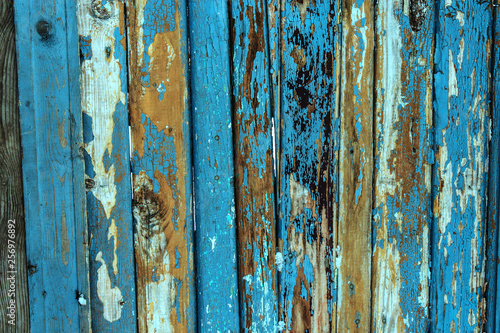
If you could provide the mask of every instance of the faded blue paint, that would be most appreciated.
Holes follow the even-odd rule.
[[[240,318],[242,332],[275,332],[278,319],[277,284],[275,261],[275,222],[273,164],[272,100],[267,19],[268,2],[260,0],[232,1],[232,63],[233,93],[235,104],[234,124],[235,142],[236,213],[238,226],[239,252]],[[249,285],[243,281],[250,276],[253,284]]]
[[[30,327],[33,332],[58,331],[64,332],[89,331],[90,317],[89,303],[81,307],[75,297],[75,291],[82,293],[88,302],[89,297],[86,230],[83,157],[79,148],[83,141],[79,83],[79,50],[75,2],[59,0],[47,2],[21,0],[15,2],[15,14],[21,130],[24,196],[25,210],[27,263],[37,268],[28,277],[30,316]]]
[[[434,104],[435,144],[436,159],[433,177],[433,196],[439,200],[440,196],[447,195],[442,199],[453,204],[450,210],[451,218],[444,231],[439,223],[448,222],[441,219],[446,212],[443,207],[434,207],[432,242],[431,294],[433,302],[431,314],[432,330],[438,332],[449,331],[451,326],[470,331],[480,329],[483,314],[484,278],[485,221],[487,217],[486,202],[486,192],[488,181],[488,108],[490,103],[488,88],[489,62],[488,45],[490,41],[492,23],[490,2],[471,2],[453,1],[448,7],[441,1],[438,6],[439,14],[437,23],[439,27],[436,34],[436,45],[434,87],[435,100]],[[465,189],[457,183],[470,166],[472,170],[470,175],[464,181]],[[456,91],[450,90],[454,86],[448,80],[456,70]],[[447,186],[451,187],[451,196],[442,193],[442,188]],[[444,165],[441,160],[444,146],[448,151]],[[454,276],[456,283],[456,300],[452,301]],[[452,180],[450,185],[446,180],[447,172],[451,172]],[[462,190],[468,201],[461,205]],[[452,244],[446,241],[447,233],[451,233]],[[476,110],[474,104],[479,95],[481,99]],[[460,42],[463,38],[464,49],[460,52]],[[463,14],[463,28],[459,19],[459,14]],[[462,65],[458,58],[463,51]],[[451,53],[453,63],[449,62]],[[449,301],[445,303],[445,294]],[[470,80],[473,75],[476,81]],[[476,247],[472,242],[475,238]]]
[[[198,323],[200,331],[239,331],[239,317],[235,222],[235,209],[233,179],[233,164],[231,122],[229,36],[224,32],[228,31],[228,10],[226,1],[214,1],[209,3],[199,0],[191,0],[188,7],[189,11],[191,74],[191,102],[193,133],[193,156],[196,224],[196,254]]]
[[[337,4],[312,3],[303,9],[304,21],[301,15],[301,10],[306,4],[283,3],[283,19],[282,48],[281,121],[279,169],[280,215],[277,229],[279,242],[283,241],[282,252],[285,258],[282,272],[279,277],[279,303],[283,310],[280,320],[284,322],[287,329],[294,331],[303,328],[311,329],[313,322],[322,330],[331,330],[333,303],[336,299],[333,260],[335,241],[332,236],[335,226],[333,202],[337,202],[337,164],[335,151],[338,143],[339,127],[334,112],[336,103],[335,96],[336,75],[335,60],[339,55],[335,49],[338,42],[337,29]],[[316,261],[311,263],[318,275],[307,274],[299,267],[304,266],[304,254],[310,255],[304,247],[300,249],[301,255],[291,250],[293,242],[298,242],[304,235],[306,242],[316,249],[323,249],[326,256],[318,255]],[[306,189],[313,203],[310,207],[300,208],[307,200],[301,190],[292,197],[291,186],[292,178],[299,187]],[[300,301],[293,292],[299,283],[303,283],[310,292],[306,302]],[[317,308],[311,317],[311,305],[319,298],[322,310]],[[326,292],[320,295],[313,290],[321,284],[326,285],[320,289]],[[324,271],[320,269],[320,261],[326,263]],[[292,229],[295,229],[297,240],[292,239]]]

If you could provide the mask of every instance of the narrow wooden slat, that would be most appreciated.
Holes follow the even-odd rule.
[[[140,332],[177,332],[192,331],[196,330],[195,293],[193,251],[193,219],[192,212],[190,122],[188,99],[188,64],[186,2],[181,0],[159,2],[152,0],[137,0],[129,3],[128,13],[130,87],[130,115],[132,143],[133,211],[135,222],[135,244],[137,287],[138,327]]]
[[[267,20],[267,4],[262,0],[249,0],[247,1],[230,1],[232,17],[231,16],[232,68],[234,111],[235,178],[236,214],[238,240],[239,286],[241,330],[247,332],[276,332],[278,323],[276,259],[275,252],[276,248],[273,163],[273,125],[270,72]]]
[[[492,8],[493,14],[493,38],[492,61],[492,82],[491,91],[492,95],[491,116],[492,124],[490,150],[488,201],[488,231],[487,235],[488,239],[487,247],[486,276],[487,282],[486,291],[487,295],[486,306],[486,322],[483,331],[490,332],[494,332],[496,328],[500,323],[500,294],[499,285],[500,275],[498,272],[499,267],[500,249],[498,246],[499,228],[500,188],[500,57],[500,20],[499,7]],[[500,1],[497,0],[492,2],[500,7]]]
[[[31,328],[33,332],[55,331],[86,332],[90,329],[89,310],[88,267],[84,191],[83,157],[81,152],[82,136],[79,85],[78,43],[76,9],[72,1],[37,2],[20,0],[15,2],[16,24],[16,39],[18,51],[19,93],[21,120],[21,135],[23,151],[23,174],[26,211],[26,235]],[[81,293],[86,302],[79,303],[76,296]]]
[[[228,6],[226,1],[213,1],[191,0],[189,4],[189,14],[191,58],[191,80],[193,127],[193,156],[196,216],[196,237],[198,326],[201,332],[239,331],[239,318],[236,231],[234,185],[232,124],[231,119],[231,98],[229,32]]]
[[[0,267],[0,308],[2,312],[0,319],[0,332],[29,332],[29,309],[25,243],[26,237],[24,214],[22,174],[21,170],[21,150],[17,85],[17,76],[14,13],[13,0],[1,0],[0,5],[0,56],[0,195],[1,200],[0,209]]]
[[[374,243],[372,266],[372,330],[378,332],[427,332],[428,325],[430,244],[431,174],[432,161],[430,136],[432,124],[432,94],[434,18],[434,1],[406,2],[387,0],[377,2],[375,77],[376,100],[375,113],[376,129],[374,141],[375,148],[374,203],[373,217]]]
[[[336,2],[321,3],[305,2],[282,3],[283,23],[282,27],[281,120],[280,175],[280,212],[278,241],[279,253],[284,259],[279,281],[281,315],[279,328],[286,332],[322,332],[335,331],[335,299],[334,270],[336,232],[337,190],[336,138],[339,133],[335,110],[337,100],[335,93],[338,84],[336,62],[339,57],[337,26],[339,11]]]
[[[435,132],[435,166],[433,176],[433,209],[434,217],[431,248],[432,256],[431,276],[432,330],[442,332],[480,332],[485,312],[484,288],[485,260],[484,252],[485,246],[486,194],[488,179],[489,91],[488,79],[490,66],[491,38],[491,7],[489,2],[442,1],[438,6],[438,28],[436,38],[436,54],[434,83],[435,95],[434,116]]]
[[[338,234],[338,274],[337,327],[338,331],[366,332],[370,330],[371,302],[371,231],[373,160],[373,81],[374,57],[373,53],[374,43],[374,10],[372,1],[343,1],[342,6],[342,66],[341,121],[339,188],[340,200]]]
[[[130,174],[130,151],[128,137],[127,80],[127,68],[124,6],[122,2],[97,2],[89,0],[78,0],[78,27],[80,46],[82,104],[85,148],[87,215],[90,237],[90,264],[92,327],[94,331],[104,331],[131,332],[136,330],[136,310]]]

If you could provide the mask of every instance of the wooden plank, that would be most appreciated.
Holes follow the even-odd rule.
[[[336,146],[339,130],[335,108],[338,101],[336,91],[338,83],[336,63],[340,56],[338,46],[340,42],[337,32],[340,11],[335,2],[324,3],[300,2],[282,3],[283,18],[282,33],[281,113],[280,174],[280,212],[278,242],[279,250],[283,257],[283,267],[279,279],[281,316],[278,329],[288,332],[320,332],[335,331],[335,292],[334,273],[337,209],[337,155]]]
[[[261,0],[250,0],[246,1],[230,1],[231,13],[232,70],[234,109],[234,128],[236,219],[237,223],[240,309],[240,315],[242,331],[249,332],[276,332],[278,322],[277,291],[276,239],[274,179],[273,132],[272,96],[270,74],[269,42],[267,24],[268,4]]]
[[[492,124],[489,163],[488,211],[487,242],[486,279],[487,283],[486,288],[486,321],[482,330],[488,332],[494,332],[500,323],[497,318],[500,318],[500,295],[499,284],[500,274],[498,274],[500,257],[498,243],[499,233],[498,222],[499,224],[500,204],[500,62],[499,58],[500,54],[500,16],[498,10],[500,2],[498,0],[491,2],[497,6],[492,9],[493,17],[492,80],[491,93],[492,95],[491,116]]]
[[[432,256],[431,283],[432,310],[431,315],[431,331],[457,331],[480,332],[485,312],[484,288],[485,276],[485,221],[487,217],[486,200],[488,177],[489,105],[489,79],[491,44],[491,7],[489,2],[455,1],[439,2],[438,32],[436,38],[436,55],[434,83],[435,91],[434,117],[435,131],[435,166],[433,176],[433,210],[434,216],[431,249]]]
[[[21,136],[23,151],[23,173],[26,214],[26,234],[31,331],[85,331],[90,330],[88,277],[87,236],[86,232],[83,157],[81,152],[82,136],[79,83],[78,41],[75,3],[69,1],[37,2],[22,0],[15,2],[16,38],[18,53],[19,87],[19,102],[21,118]]]
[[[236,331],[240,329],[239,318],[235,207],[234,185],[232,125],[231,120],[231,97],[229,38],[229,26],[227,1],[209,1],[194,0],[189,2],[191,62],[192,73],[191,81],[193,123],[193,156],[196,214],[196,238],[198,323],[200,331]]]
[[[130,3],[128,19],[130,68],[130,115],[132,144],[133,212],[136,224],[135,229],[138,323],[139,332],[169,332],[194,331],[196,327],[195,296],[193,251],[193,217],[192,212],[190,122],[188,99],[188,64],[186,2],[181,0],[175,1],[136,0]]]
[[[0,307],[2,311],[0,318],[0,332],[29,332],[29,309],[25,243],[26,235],[24,215],[20,132],[18,104],[16,55],[14,13],[13,0],[2,0],[0,4],[0,64],[0,195],[2,202],[0,209],[0,278]]]
[[[375,148],[373,231],[372,288],[372,330],[378,332],[426,332],[428,327],[430,244],[431,182],[432,156],[431,151],[432,105],[432,82],[434,55],[433,43],[434,31],[434,1],[406,2],[387,0],[377,2],[375,74],[375,118],[376,126],[374,142]]]
[[[122,2],[97,2],[89,0],[78,0],[78,28],[80,44],[81,84],[86,176],[87,217],[89,226],[90,242],[90,276],[92,328],[95,331],[135,332],[136,326],[135,278],[134,266],[130,171],[130,151],[128,138],[127,75],[125,23],[124,6]]]
[[[355,332],[366,332],[370,330],[371,310],[371,246],[372,181],[373,175],[373,116],[374,22],[374,10],[372,1],[343,1],[342,6],[342,80],[341,103],[341,123],[339,189],[340,200],[338,233],[339,257],[338,289],[337,308],[337,327],[339,331],[351,330]]]

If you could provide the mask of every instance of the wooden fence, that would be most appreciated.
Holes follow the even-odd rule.
[[[229,0],[0,0],[0,220],[0,331],[5,332],[306,332],[500,332],[500,292],[498,288],[498,219],[500,163],[500,26],[497,1],[363,0]]]

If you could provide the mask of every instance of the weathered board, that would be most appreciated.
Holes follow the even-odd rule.
[[[480,332],[485,313],[484,285],[485,281],[485,241],[487,212],[486,207],[486,192],[488,183],[489,111],[490,102],[489,97],[490,54],[492,45],[491,34],[491,7],[489,2],[463,1],[439,1],[437,16],[435,66],[434,86],[435,166],[433,173],[433,217],[431,251],[432,255],[431,282],[431,330],[440,332],[457,331]]]
[[[90,277],[92,330],[97,331],[134,331],[136,327],[136,309],[130,173],[130,158],[127,99],[127,77],[125,21],[124,3],[117,1],[111,2],[84,0],[78,0],[78,27],[80,47],[81,92],[85,166],[86,177],[85,183],[87,202],[87,214],[90,242]]]
[[[270,74],[269,42],[267,24],[267,3],[262,0],[251,0],[247,1],[231,1],[231,24],[233,96],[234,104],[234,130],[236,215],[238,235],[238,262],[240,306],[240,316],[242,331],[249,332],[273,332],[277,330],[278,316],[277,269],[281,268],[280,257],[275,254],[276,244],[275,201],[273,144],[274,126],[273,108]]]
[[[283,265],[279,279],[279,300],[281,309],[279,329],[286,332],[325,331],[335,330],[335,300],[334,267],[336,233],[337,171],[336,147],[339,131],[335,108],[337,101],[335,94],[338,83],[336,63],[340,56],[338,47],[339,39],[338,31],[339,7],[333,2],[324,3],[304,1],[305,2],[282,3],[281,49],[282,71],[281,75],[280,140],[280,173],[278,241],[279,252],[283,257]]]
[[[195,194],[197,279],[198,327],[200,331],[239,331],[239,306],[237,264],[233,153],[232,149],[233,143],[231,113],[231,96],[229,35],[221,32],[229,31],[228,5],[226,1],[216,1],[190,0],[189,6],[191,61],[191,81],[193,125],[193,157]]]
[[[0,332],[29,332],[29,309],[25,243],[26,239],[24,213],[21,163],[21,148],[18,103],[16,53],[14,19],[14,9],[12,0],[1,0],[0,5],[0,56],[0,196],[1,200],[0,209],[0,307],[2,313],[0,317]]]
[[[374,12],[373,1],[342,1],[342,80],[340,115],[341,130],[339,166],[339,207],[337,267],[338,271],[337,330],[342,331],[366,332],[370,330],[371,320],[371,291],[372,232],[372,188],[373,166],[373,98],[374,40]]]
[[[195,330],[196,320],[193,244],[193,228],[191,158],[191,137],[188,92],[188,63],[186,2],[182,0],[173,1],[137,0],[129,3],[128,11],[130,92],[130,118],[132,150],[133,206],[135,222],[135,238],[138,326],[140,332],[178,332]]]
[[[23,151],[23,174],[26,215],[26,248],[27,252],[31,331],[36,332],[86,332],[90,329],[88,271],[88,243],[85,213],[84,168],[82,149],[82,122],[80,104],[78,38],[75,2],[59,0],[51,2],[21,0],[15,2],[16,38],[18,57],[19,104],[21,120],[21,136]]]
[[[377,2],[376,14],[375,99],[374,167],[372,287],[372,330],[378,332],[426,332],[428,327],[430,244],[431,173],[432,161],[431,146],[433,65],[434,1],[406,2],[387,0]]]
[[[493,16],[493,31],[492,66],[492,84],[490,87],[492,95],[491,115],[492,125],[491,133],[490,154],[488,200],[487,252],[486,271],[486,277],[487,281],[486,290],[487,295],[486,302],[486,322],[484,326],[484,331],[493,333],[500,323],[500,294],[499,283],[500,275],[498,271],[500,258],[498,244],[499,237],[500,189],[500,17],[499,12],[500,2],[497,0],[492,2],[496,6],[492,8]]]

